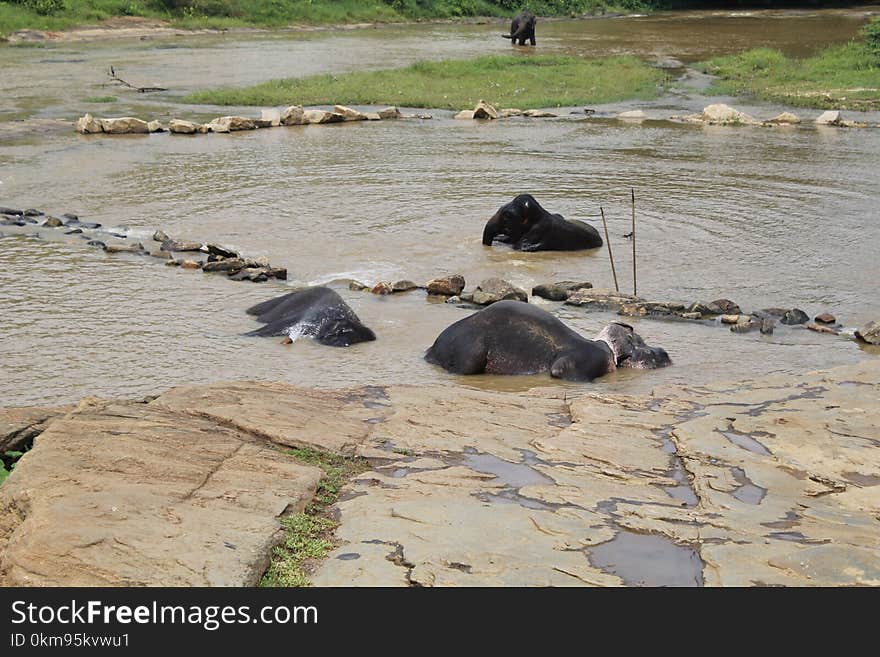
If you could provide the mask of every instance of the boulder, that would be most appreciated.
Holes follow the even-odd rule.
[[[523,116],[533,118],[554,118],[558,116],[553,113],[544,110],[536,109],[530,109],[523,112]]]
[[[365,112],[364,115],[367,121],[377,121],[382,120],[382,118],[378,113],[374,112]]]
[[[225,116],[216,118],[207,124],[209,131],[217,133],[226,133],[236,131],[251,130],[256,129],[256,124],[252,119],[238,116]]]
[[[699,312],[684,312],[679,315],[684,319],[693,320],[697,320],[702,319],[702,314]]]
[[[180,252],[201,251],[202,245],[200,242],[169,239],[162,241],[161,250],[167,251]]]
[[[207,262],[202,266],[202,270],[207,273],[220,272],[237,272],[245,267],[245,261],[239,258],[225,258],[227,259],[218,260],[211,262]]]
[[[320,124],[340,122],[344,121],[345,119],[344,115],[333,112],[317,109],[304,111],[303,118],[306,123],[315,124]]]
[[[162,242],[170,241],[171,238],[161,230],[156,230],[152,237],[153,241]]]
[[[0,454],[10,451],[21,451],[30,444],[32,440],[44,430],[50,420],[61,415],[70,410],[70,407],[47,408],[23,407],[0,409]]]
[[[370,290],[371,293],[377,295],[382,295],[382,296],[391,294],[393,290],[391,284],[386,282],[377,282]]]
[[[507,108],[499,110],[500,117],[510,117],[519,116],[523,115],[523,111],[519,109],[513,108]]]
[[[735,324],[739,322],[740,318],[740,314],[725,314],[720,317],[720,322],[724,324]]]
[[[719,124],[723,125],[736,124],[754,124],[758,123],[754,118],[749,115],[734,109],[724,104],[713,104],[704,108],[703,112],[700,116],[701,120],[710,124]]]
[[[479,305],[489,305],[496,302],[504,300],[511,300],[528,301],[528,294],[523,290],[514,286],[507,281],[497,278],[491,278],[485,280],[478,284],[473,293],[473,302]]]
[[[589,289],[593,287],[591,282],[558,281],[560,282],[541,284],[532,288],[532,295],[554,301],[564,301],[575,291],[581,289]]]
[[[768,335],[772,335],[776,324],[775,320],[769,317],[765,317],[760,320],[760,333]]]
[[[104,132],[100,120],[94,118],[91,114],[88,113],[81,117],[75,122],[75,128],[77,132],[84,134],[91,134]]]
[[[822,113],[814,122],[818,125],[834,125],[832,126],[842,125],[843,121],[840,110],[830,110]]]
[[[464,120],[475,119],[473,110],[462,110],[452,118],[460,120]]]
[[[246,268],[236,272],[230,272],[229,276],[231,280],[240,281],[265,282],[269,277],[266,269],[262,268]]]
[[[762,324],[760,319],[752,316],[740,315],[738,321],[730,327],[731,332],[742,333],[746,333],[760,328]]]
[[[173,134],[194,134],[201,131],[199,129],[202,125],[188,121],[177,119],[172,119],[169,123],[169,132]]]
[[[183,269],[199,269],[202,267],[202,263],[198,261],[190,260],[181,261],[179,266]]]
[[[565,301],[567,305],[586,307],[590,309],[613,310],[619,310],[623,304],[643,302],[644,300],[636,296],[610,290],[598,289],[577,289],[571,293]]]
[[[278,267],[269,267],[265,269],[266,275],[270,278],[275,278],[279,280],[287,280],[288,276],[288,272],[286,268]]]
[[[377,114],[382,119],[396,119],[404,117],[397,107],[389,107],[379,111]]]
[[[165,129],[161,122],[157,120],[151,121],[147,124],[149,133],[165,132]]]
[[[59,218],[55,217],[48,217],[43,224],[44,227],[48,227],[53,228],[61,227],[63,224]]]
[[[0,214],[12,216],[16,216],[23,215],[23,211],[6,207],[0,207]]]
[[[32,208],[23,211],[23,215],[27,217],[37,217],[44,216],[45,213],[39,210]]]
[[[117,253],[135,253],[139,254],[144,252],[145,250],[141,243],[137,243],[130,245],[103,245],[102,247],[105,252],[110,254]]]
[[[219,245],[209,243],[204,246],[209,254],[223,258],[236,258],[240,255],[236,252],[226,248]]]
[[[397,281],[392,284],[392,291],[396,293],[397,292],[403,292],[412,290],[418,288],[418,285],[412,281],[404,279]]]
[[[450,296],[459,295],[465,287],[465,280],[463,276],[456,274],[452,275],[433,279],[427,283],[427,293],[430,295],[437,295]]]
[[[781,323],[787,325],[798,325],[807,323],[809,319],[808,315],[800,309],[795,308],[786,311],[783,315],[780,320]]]
[[[100,119],[100,121],[103,132],[111,134],[147,134],[150,132],[148,123],[140,119],[132,117],[123,117],[117,118]]]
[[[362,291],[367,289],[370,287],[360,282],[353,280],[349,282],[349,290],[354,291]]]
[[[784,112],[768,120],[768,123],[775,124],[797,124],[801,122],[800,117],[790,112]]]
[[[308,123],[309,121],[305,119],[303,106],[298,105],[294,105],[286,108],[280,114],[280,120],[281,124],[286,126],[293,125],[300,125]]]
[[[873,345],[880,345],[880,321],[874,321],[867,324],[861,328],[855,331],[855,336],[860,340]]]
[[[473,119],[496,119],[499,117],[499,113],[495,107],[481,99],[473,110]]]
[[[837,322],[836,317],[832,314],[826,312],[818,315],[814,318],[816,322],[823,324],[833,324]]]
[[[333,111],[334,114],[342,114],[344,121],[362,121],[367,120],[367,116],[363,113],[359,111],[349,107],[339,105],[335,105]]]
[[[264,127],[277,127],[281,125],[282,119],[281,111],[275,108],[269,109],[261,109],[261,121],[269,123]]]

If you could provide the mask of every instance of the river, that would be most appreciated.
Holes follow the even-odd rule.
[[[346,349],[241,337],[256,326],[243,309],[291,286],[353,278],[367,282],[407,278],[420,282],[444,273],[462,273],[470,286],[492,275],[525,287],[560,279],[591,280],[597,288],[612,286],[607,252],[527,254],[482,246],[480,236],[485,219],[517,193],[531,192],[548,210],[595,223],[600,203],[607,211],[622,288],[630,288],[629,188],[637,194],[639,293],[651,299],[689,301],[729,297],[748,310],[770,306],[799,307],[812,315],[829,309],[852,328],[878,318],[880,130],[708,128],[666,122],[624,123],[609,118],[619,110],[639,108],[658,120],[722,100],[765,119],[786,108],[696,95],[685,86],[655,101],[596,106],[595,118],[567,114],[552,120],[454,121],[450,111],[432,111],[434,119],[299,127],[190,138],[171,136],[82,136],[66,131],[0,133],[0,205],[68,212],[145,237],[157,228],[177,237],[217,242],[289,267],[290,281],[255,285],[163,266],[155,259],[108,255],[80,244],[8,233],[0,241],[1,405],[68,403],[86,395],[138,397],[180,384],[235,379],[280,380],[307,386],[332,387],[363,384],[434,383],[517,390],[542,385],[589,387],[615,392],[644,393],[663,383],[691,384],[828,367],[878,355],[850,340],[782,326],[771,336],[732,334],[724,328],[699,323],[631,320],[648,343],[666,347],[675,365],[660,371],[620,371],[592,384],[560,383],[545,377],[454,377],[424,362],[421,355],[441,330],[470,311],[426,300],[422,291],[380,298],[335,285],[379,339]],[[239,112],[254,115],[255,109],[188,107],[177,100],[189,91],[226,84],[243,85],[278,77],[403,65],[416,60],[510,52],[497,24],[404,26],[351,31],[201,36],[63,43],[42,48],[0,47],[0,120],[72,118],[82,114],[201,118]],[[538,51],[600,55],[627,51],[654,60],[692,61],[764,44],[798,55],[852,37],[866,18],[864,9],[811,12],[706,12],[538,24]],[[616,317],[533,299],[590,337]],[[170,88],[162,95],[140,95],[106,86],[106,70],[111,64],[128,80]],[[120,98],[113,105],[89,104],[84,98],[112,94]]]

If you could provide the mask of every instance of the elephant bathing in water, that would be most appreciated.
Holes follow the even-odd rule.
[[[286,335],[290,338],[301,335],[311,336],[321,344],[342,347],[365,341],[374,341],[376,337],[372,330],[362,324],[357,316],[336,292],[326,287],[312,287],[299,290],[265,301],[247,309],[248,314],[257,316],[257,320],[267,325],[248,333],[249,336],[277,336]]]
[[[497,374],[520,375],[549,372],[552,377],[575,381],[589,381],[622,367],[652,369],[670,365],[671,361],[665,349],[647,346],[630,325],[614,322],[605,327],[594,340],[585,339],[547,311],[520,301],[500,301],[447,327],[438,337],[425,356],[426,360],[456,374]]]
[[[536,16],[528,11],[524,11],[513,18],[511,25],[510,33],[501,36],[511,39],[512,44],[516,44],[518,40],[520,46],[524,46],[527,39],[533,47],[536,45],[535,34]]]
[[[485,226],[482,240],[483,244],[489,246],[495,240],[509,243],[516,249],[527,251],[556,250],[554,251],[588,249],[601,247],[604,242],[596,229],[583,222],[566,220],[561,215],[548,213],[530,194],[521,194],[499,209]]]

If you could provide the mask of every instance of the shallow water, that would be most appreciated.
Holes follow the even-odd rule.
[[[640,125],[572,117],[480,123],[452,121],[449,112],[434,112],[434,120],[297,127],[206,137],[27,135],[0,141],[0,204],[77,213],[85,220],[126,227],[146,238],[155,227],[177,237],[217,242],[290,268],[289,286],[354,278],[368,282],[406,278],[421,282],[441,273],[461,272],[472,285],[497,275],[527,289],[538,283],[564,279],[591,280],[598,288],[612,285],[606,252],[525,254],[481,245],[485,219],[517,193],[529,191],[550,211],[595,222],[600,203],[606,208],[622,288],[631,286],[628,189],[635,187],[638,205],[639,294],[656,299],[687,301],[729,297],[748,310],[771,306],[799,306],[811,315],[830,309],[850,328],[877,318],[880,170],[880,130],[705,128],[650,121]],[[156,259],[106,255],[75,242],[51,242],[15,235],[0,239],[1,404],[67,402],[89,394],[139,396],[184,383],[253,378],[327,387],[376,383],[451,383],[510,391],[542,385],[581,387],[543,377],[453,377],[421,360],[439,331],[471,311],[426,300],[422,291],[382,298],[338,288],[379,340],[340,350],[301,340],[292,345],[240,335],[257,326],[243,309],[287,289],[281,283],[251,284],[165,267]],[[159,119],[190,112],[172,103],[174,94],[220,83],[244,84],[282,75],[401,64],[421,58],[510,51],[509,42],[489,38],[499,25],[410,27],[258,38],[237,36],[77,44],[41,49],[0,48],[0,117],[68,117],[106,109],[81,103],[85,96],[103,95],[103,70],[109,62],[140,83],[162,83],[173,91],[155,99],[112,91],[125,100],[109,107]],[[539,50],[608,52],[617,49],[686,60],[760,44],[772,37],[794,52],[854,34],[864,12],[824,14],[762,14],[764,20],[711,14],[548,23],[539,27]],[[780,325],[773,336],[734,335],[724,328],[696,323],[631,320],[648,343],[665,347],[676,364],[656,372],[622,370],[591,385],[620,391],[647,392],[659,383],[710,381],[833,366],[876,356],[849,340]],[[711,99],[676,94],[653,102],[597,107],[599,114],[640,106],[657,117],[699,109]],[[615,317],[536,300],[590,337]],[[781,107],[736,105],[766,118]]]

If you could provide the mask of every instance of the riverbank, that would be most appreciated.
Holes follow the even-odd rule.
[[[731,95],[749,95],[764,101],[783,103],[791,106],[827,109],[845,109],[866,111],[880,109],[880,19],[874,19],[862,32],[863,40],[826,48],[813,57],[800,59],[787,57],[780,52],[769,48],[756,48],[737,55],[712,59],[699,66],[702,71],[719,77],[705,93]]]
[[[648,396],[610,395],[599,390],[573,395],[551,388],[521,393],[481,392],[456,386],[375,386],[320,392],[283,384],[248,382],[183,387],[136,401],[86,399],[72,408],[0,410],[0,446],[27,449],[8,438],[28,434],[33,444],[0,489],[0,585],[256,585],[276,558],[267,583],[278,583],[278,562],[287,555],[295,565],[292,583],[327,586],[644,585],[880,585],[879,508],[874,490],[880,481],[876,436],[880,430],[880,361],[872,360],[823,372],[696,386],[661,386]]]
[[[319,105],[336,103],[366,105],[392,104],[407,107],[460,109],[474,106],[481,98],[488,98],[499,107],[526,109],[612,102],[627,99],[650,99],[658,96],[666,76],[662,71],[630,56],[587,59],[574,57],[513,55],[509,56],[485,56],[467,60],[449,60],[438,62],[420,62],[403,68],[335,75],[330,74],[270,81],[244,88],[227,88],[197,92],[186,97],[184,102],[220,105],[253,105],[266,106],[290,104]]]

